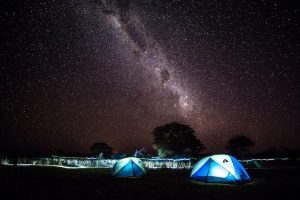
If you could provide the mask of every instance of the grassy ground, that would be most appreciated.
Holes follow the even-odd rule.
[[[85,199],[127,199],[131,200],[140,199],[195,199],[199,200],[204,199],[212,200],[217,199],[224,199],[228,200],[235,199],[299,199],[298,191],[299,191],[300,172],[299,168],[293,169],[263,169],[247,170],[253,182],[243,185],[207,184],[194,182],[189,179],[190,170],[157,170],[148,171],[148,174],[142,178],[115,178],[110,176],[110,170],[96,169],[66,169],[50,167],[14,167],[0,166],[0,199]]]

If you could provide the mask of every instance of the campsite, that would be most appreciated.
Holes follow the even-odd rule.
[[[121,178],[111,177],[111,169],[66,169],[54,167],[24,167],[2,166],[0,168],[1,195],[7,196],[5,199],[84,199],[133,199],[131,200],[139,199],[144,200],[149,199],[192,199],[208,199],[212,200],[217,199],[286,199],[297,199],[299,187],[300,172],[299,168],[273,169],[257,169],[247,170],[252,180],[251,182],[243,185],[219,184],[214,184],[198,183],[189,179],[191,170],[176,170],[170,169],[152,170],[148,170],[146,175],[141,178]]]
[[[300,200],[300,10],[299,3],[275,0],[213,1],[195,0],[1,0],[0,19],[0,200],[227,200]]]

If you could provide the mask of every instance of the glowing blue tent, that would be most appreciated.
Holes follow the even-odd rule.
[[[190,177],[191,179],[202,182],[227,183],[240,183],[249,182],[250,178],[248,174],[244,168],[237,159],[232,156],[228,155],[224,155],[220,154],[222,155],[214,155],[206,157],[197,162],[192,171]]]
[[[112,169],[112,174],[113,176],[126,177],[138,177],[143,175],[147,172],[146,171],[142,162],[139,158],[132,157],[128,157],[120,160],[116,162]]]

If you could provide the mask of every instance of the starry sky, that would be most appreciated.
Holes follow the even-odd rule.
[[[238,134],[244,134],[250,137],[256,144],[253,151],[261,151],[271,148],[298,148],[300,143],[299,126],[299,64],[300,35],[299,26],[299,8],[294,4],[283,4],[278,1],[216,1],[177,0],[169,1],[147,0],[134,1],[122,0],[54,0],[50,1],[15,1],[1,2],[0,11],[1,34],[0,53],[0,102],[0,151],[53,152],[60,150],[67,152],[88,152],[91,145],[95,142],[106,142],[118,152],[132,153],[136,149],[146,147],[151,151],[152,136],[151,131],[156,127],[172,121],[180,121],[193,127],[209,152],[222,152],[229,138]]]

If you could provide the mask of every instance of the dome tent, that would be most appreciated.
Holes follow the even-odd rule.
[[[221,154],[219,155],[214,155],[206,157],[202,159],[198,162],[195,165],[191,173],[190,178],[194,180],[202,182],[225,183],[242,183],[249,182],[250,178],[248,174],[244,168],[237,159],[232,156],[228,155]]]
[[[145,174],[146,172],[146,171],[142,162],[141,159],[133,157],[129,157],[120,160],[115,163],[112,169],[112,174],[113,176],[124,177],[139,177]]]

